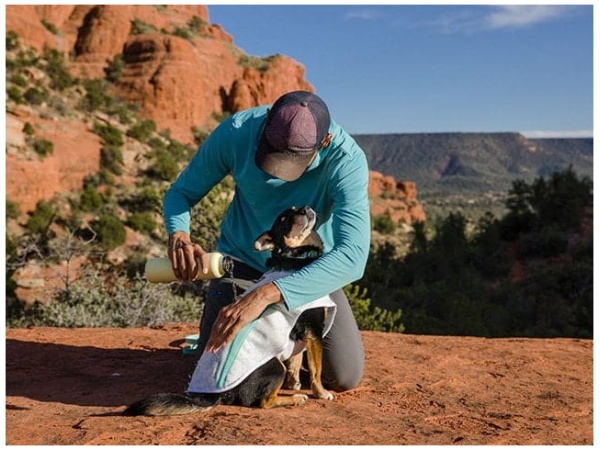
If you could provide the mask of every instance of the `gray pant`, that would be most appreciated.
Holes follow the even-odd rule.
[[[322,380],[325,387],[340,392],[355,388],[363,377],[364,359],[364,351],[360,333],[345,293],[341,289],[329,295],[337,306],[337,310],[333,324],[324,341]],[[211,330],[220,309],[234,301],[236,295],[240,295],[253,284],[262,274],[243,264],[236,262],[234,269],[234,278],[224,278],[210,281],[200,325],[200,335],[198,345],[199,352],[203,352],[209,339]]]

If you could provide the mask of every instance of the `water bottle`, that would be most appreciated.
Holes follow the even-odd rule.
[[[148,281],[152,283],[165,283],[179,281],[173,272],[170,258],[154,258],[148,259],[145,265],[145,276]],[[231,257],[222,254],[218,252],[212,252],[207,254],[209,259],[208,266],[208,272],[205,273],[200,270],[196,276],[196,280],[207,280],[221,277],[232,270],[233,264]]]

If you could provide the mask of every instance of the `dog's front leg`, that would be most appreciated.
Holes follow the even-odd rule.
[[[311,389],[315,397],[321,399],[334,400],[334,395],[323,388],[321,379],[322,365],[322,354],[323,352],[322,341],[312,336],[307,336],[305,340],[308,359],[311,385]]]
[[[285,361],[286,371],[286,375],[284,385],[285,389],[297,390],[301,390],[300,374],[300,370],[302,365],[303,351],[291,357]]]
[[[260,404],[261,408],[270,408],[282,406],[299,406],[304,404],[308,398],[306,394],[296,394],[289,396],[280,396],[279,392],[284,380],[284,365],[282,361],[274,358],[279,364],[279,369],[282,372],[268,374],[272,377],[272,388],[268,390],[267,394],[261,399]]]

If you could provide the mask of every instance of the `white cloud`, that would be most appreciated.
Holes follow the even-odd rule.
[[[455,13],[448,13],[438,17],[433,20],[428,22],[428,26],[442,33],[451,34],[461,32],[469,33],[477,31],[481,28],[481,20],[480,16],[475,14],[472,10],[462,10]]]
[[[494,10],[485,16],[484,21],[484,27],[490,29],[515,28],[524,27],[557,19],[571,13],[574,7],[570,6],[554,5],[543,6],[541,5],[503,5],[493,7]]]
[[[528,138],[593,138],[593,130],[578,130],[556,131],[547,131],[536,130],[532,131],[522,131],[521,134]]]
[[[376,11],[368,9],[362,9],[350,11],[345,14],[345,19],[352,19],[369,20],[373,20],[378,19],[382,17],[380,13]]]
[[[454,12],[448,13],[429,22],[429,26],[443,33],[464,33],[469,34],[495,30],[522,28],[566,17],[576,12],[577,6],[552,5],[548,6],[538,5],[499,5],[474,8],[461,8]]]

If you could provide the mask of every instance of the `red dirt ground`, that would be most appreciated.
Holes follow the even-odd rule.
[[[496,339],[425,336],[363,332],[367,358],[364,380],[356,390],[336,395],[336,401],[310,400],[302,407],[265,410],[221,405],[204,414],[156,418],[119,416],[125,405],[153,393],[183,391],[195,362],[194,356],[183,356],[180,347],[185,336],[197,332],[194,324],[143,329],[66,329],[52,328],[12,329],[6,331],[6,443],[10,445],[198,444],[289,445],[314,444],[318,445],[385,444],[430,445],[461,444],[593,445],[593,341],[572,339]]]

